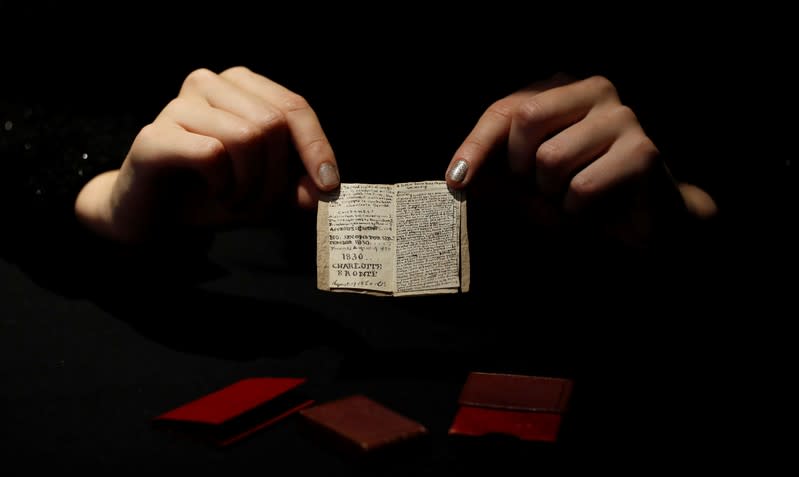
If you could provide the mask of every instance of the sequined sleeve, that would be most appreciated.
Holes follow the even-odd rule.
[[[89,270],[92,264],[107,261],[109,247],[79,224],[74,213],[74,202],[81,188],[96,174],[119,167],[137,132],[137,119],[131,117],[93,115],[82,111],[49,107],[45,104],[25,104],[0,98],[0,206],[2,229],[0,236],[0,258],[15,264],[42,283],[74,284],[76,272]]]
[[[121,116],[95,116],[79,111],[49,109],[46,105],[16,104],[0,103],[0,156],[2,160],[2,178],[4,209],[9,207],[9,214],[17,218],[16,223],[29,227],[39,225],[44,221],[52,225],[64,226],[73,221],[73,207],[76,196],[86,182],[101,172],[119,167],[139,127],[136,118]]]
[[[184,277],[191,277],[196,264],[200,264],[212,236],[208,234],[198,234],[178,248],[165,244],[163,248],[126,246],[103,239],[79,224],[74,213],[74,202],[82,187],[94,176],[120,166],[134,138],[146,120],[130,114],[91,114],[85,111],[52,109],[42,105],[19,105],[0,99],[0,212],[3,218],[0,233],[0,259],[16,264],[37,282],[59,293],[76,296],[106,296],[118,289],[136,289],[142,276],[148,277],[147,282],[157,282],[165,276],[175,284]],[[166,266],[177,274],[165,273]]]

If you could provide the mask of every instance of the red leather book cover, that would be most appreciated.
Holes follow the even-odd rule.
[[[494,434],[505,434],[524,440],[556,442],[563,415],[566,411],[574,383],[568,379],[548,377],[507,374],[472,372],[467,378],[459,398],[459,407],[449,431],[452,435],[479,436]]]
[[[170,427],[209,440],[220,446],[230,445],[311,405],[313,401],[302,396],[297,390],[306,380],[302,378],[278,378],[264,377],[244,379],[173,409],[154,418],[155,423]]]

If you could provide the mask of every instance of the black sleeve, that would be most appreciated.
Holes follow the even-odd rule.
[[[0,155],[5,166],[0,185],[3,222],[2,250],[3,257],[36,277],[49,282],[59,281],[77,268],[72,265],[83,264],[76,269],[84,268],[91,257],[86,253],[98,249],[99,240],[84,230],[76,220],[73,207],[79,191],[93,177],[102,172],[119,167],[135,132],[132,118],[94,116],[65,108],[43,103],[3,100],[1,109],[3,114],[0,135]]]
[[[204,237],[191,249],[124,246],[104,239],[91,232],[77,221],[74,211],[75,199],[84,185],[96,175],[120,166],[135,136],[147,120],[133,113],[101,112],[47,104],[1,100],[0,106],[3,116],[0,125],[0,157],[4,166],[0,179],[0,202],[2,209],[3,225],[0,237],[0,257],[19,267],[40,284],[65,295],[87,297],[132,282],[145,275],[151,279],[168,276],[167,269],[182,270],[190,274],[187,262],[203,258],[211,237]],[[160,273],[152,273],[154,265],[160,268]],[[177,252],[191,252],[182,257]]]
[[[73,205],[79,191],[91,178],[105,171],[118,168],[140,125],[133,117],[113,115],[95,115],[44,104],[22,104],[4,101],[2,105],[4,127],[0,133],[0,152],[7,167],[3,176],[3,200],[6,216],[16,226],[12,235],[23,241],[32,239],[31,232],[43,229],[67,233],[74,222]]]

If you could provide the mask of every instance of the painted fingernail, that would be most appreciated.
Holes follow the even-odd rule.
[[[460,159],[462,160],[457,161],[454,166],[452,166],[448,174],[448,178],[453,181],[458,182],[462,182],[464,179],[467,173],[469,165],[466,160]]]
[[[330,187],[339,185],[340,179],[337,168],[334,164],[326,162],[319,166],[318,172],[321,183],[326,187]]]

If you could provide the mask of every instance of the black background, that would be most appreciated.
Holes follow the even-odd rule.
[[[160,256],[133,262],[124,255],[89,248],[35,220],[7,221],[0,268],[1,460],[10,468],[104,469],[134,473],[159,470],[209,474],[231,470],[286,473],[453,474],[481,468],[587,467],[637,471],[642,466],[681,468],[689,462],[708,468],[743,461],[749,454],[732,452],[751,434],[752,408],[741,417],[741,403],[754,403],[751,380],[771,370],[761,366],[764,344],[775,338],[782,300],[793,288],[768,269],[793,264],[786,227],[793,215],[794,173],[785,156],[755,153],[766,125],[748,110],[765,57],[752,49],[745,31],[685,11],[655,29],[652,11],[607,24],[603,16],[475,10],[470,20],[397,6],[377,12],[290,12],[233,5],[184,5],[180,14],[141,2],[86,9],[45,4],[2,10],[5,33],[2,96],[5,105],[33,104],[68,116],[117,118],[122,126],[147,124],[176,93],[191,70],[245,65],[305,96],[316,110],[336,152],[344,181],[396,182],[441,177],[452,154],[486,105],[519,87],[557,71],[609,76],[679,176],[706,186],[719,200],[723,221],[710,255],[650,258],[608,253],[601,246],[538,237],[507,211],[474,206],[474,291],[462,296],[390,299],[321,292],[315,289],[313,214],[301,214],[286,223],[220,233],[204,263],[187,263]],[[255,376],[308,376],[308,392],[320,401],[361,392],[428,426],[432,440],[418,453],[385,462],[352,461],[305,437],[291,419],[230,449],[219,451],[150,427],[151,417],[240,379]],[[447,435],[461,384],[472,370],[552,375],[576,379],[574,400],[558,445],[542,446],[498,438],[462,442]],[[24,200],[5,204],[9,217],[26,216]],[[502,238],[486,232],[511,223]],[[2,184],[16,183],[7,173]]]

